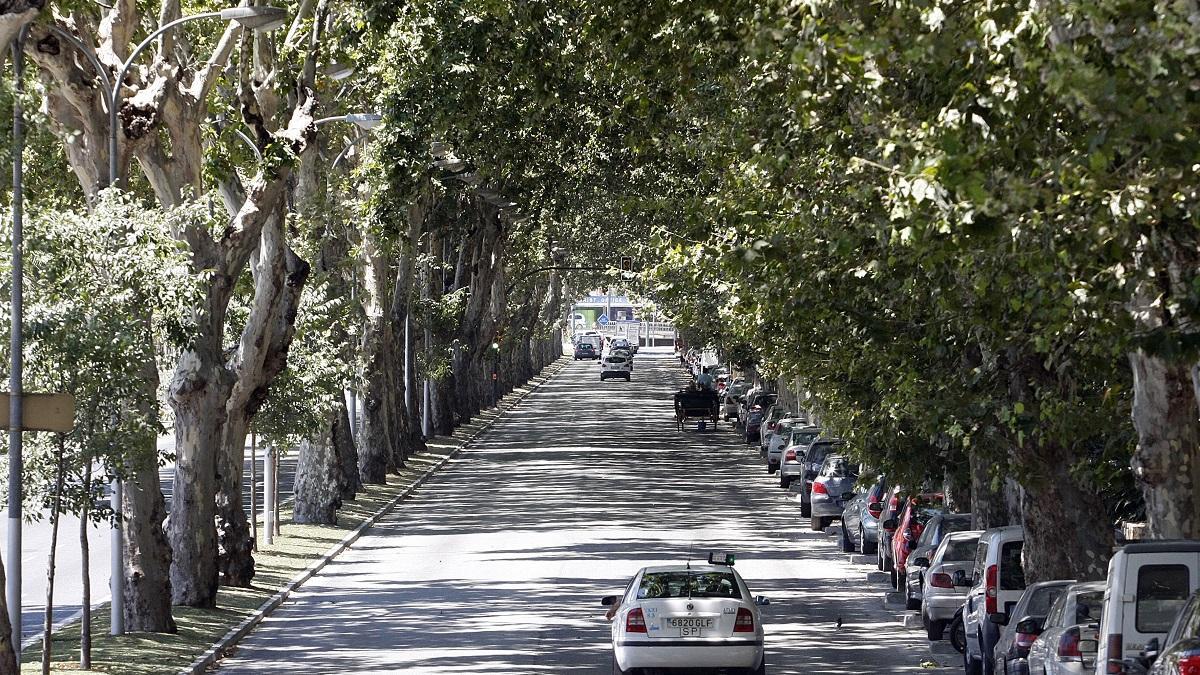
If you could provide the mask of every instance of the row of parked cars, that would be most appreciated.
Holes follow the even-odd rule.
[[[723,392],[726,419],[733,419],[747,444],[757,443],[768,473],[780,475],[780,486],[798,493],[802,517],[809,518],[812,530],[821,530],[839,519],[841,550],[874,555],[878,569],[884,571],[909,610],[917,611],[930,641],[949,639],[962,654],[967,675],[1111,675],[1200,675],[1200,541],[1150,541],[1127,544],[1113,554],[1105,581],[1057,580],[1026,584],[1022,555],[1025,533],[1020,525],[975,531],[971,513],[954,513],[940,492],[892,484],[883,474],[865,484],[859,480],[859,467],[843,453],[844,441],[826,436],[804,416],[785,409],[774,394],[733,382]]]

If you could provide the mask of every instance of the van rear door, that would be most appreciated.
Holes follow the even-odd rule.
[[[1200,553],[1194,551],[1159,552],[1131,555],[1125,575],[1123,597],[1111,599],[1121,602],[1123,642],[1123,658],[1132,658],[1139,655],[1151,638],[1158,637],[1162,642],[1169,630],[1177,613],[1200,583]]]

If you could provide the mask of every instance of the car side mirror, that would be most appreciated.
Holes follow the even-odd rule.
[[[896,518],[889,518],[882,523],[883,529],[889,531],[893,531],[897,529],[898,524]]]
[[[758,606],[766,606],[771,604],[769,598],[761,595],[754,597],[754,604]]]
[[[1008,624],[1009,617],[1008,617],[1007,613],[993,613],[988,615],[988,621],[997,625],[1004,626]]]
[[[913,562],[913,567],[929,567],[930,563],[929,559],[924,557],[917,557]]]
[[[607,596],[601,599],[601,606],[612,606],[618,604],[619,596],[613,595]]]
[[[1016,623],[1015,630],[1016,633],[1028,635],[1040,635],[1043,630],[1042,621],[1033,616],[1026,616]]]

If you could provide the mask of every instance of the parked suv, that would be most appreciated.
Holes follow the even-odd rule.
[[[817,476],[811,484],[810,501],[810,529],[821,532],[836,519],[840,518],[846,503],[854,498],[854,486],[858,478],[858,466],[841,454],[829,454],[825,458]]]
[[[1019,600],[1026,586],[1021,557],[1024,535],[1021,525],[988,529],[981,535],[972,572],[972,584],[963,607],[963,617],[966,645],[963,655],[966,675],[991,675],[993,668],[992,658],[1000,633],[998,621],[1005,621],[1003,617]]]
[[[844,447],[844,441],[833,439],[821,439],[814,442],[808,447],[802,462],[801,484],[799,489],[801,498],[801,517],[812,517],[811,504],[811,493],[813,481],[817,478],[826,457]]]
[[[1110,560],[1101,621],[1097,659],[1098,671],[1108,673],[1140,673],[1139,667],[1144,651],[1156,651],[1166,637],[1177,614],[1186,603],[1189,596],[1200,587],[1200,541],[1153,541],[1129,544],[1117,551]]]

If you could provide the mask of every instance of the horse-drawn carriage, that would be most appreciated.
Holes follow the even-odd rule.
[[[695,390],[685,389],[675,393],[674,400],[675,415],[678,429],[682,431],[688,419],[698,419],[711,422],[714,430],[716,429],[720,413],[719,397],[715,391],[705,389]]]

